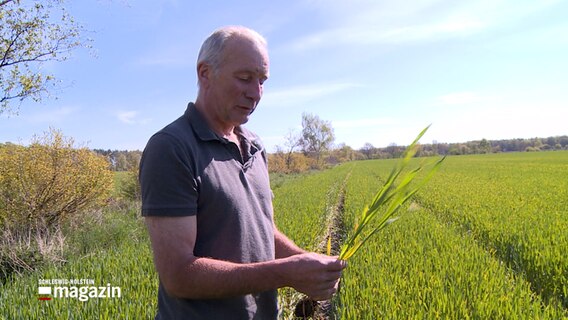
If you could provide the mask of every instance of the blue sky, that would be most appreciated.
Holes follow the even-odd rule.
[[[428,123],[433,125],[422,142],[462,142],[471,140],[544,137],[568,134],[568,1],[480,0],[474,1],[425,0],[412,2],[369,0],[341,1],[308,0],[270,1],[184,1],[86,0],[67,2],[66,7],[90,32],[94,50],[77,50],[67,62],[46,64],[42,68],[56,75],[63,83],[55,94],[58,98],[37,103],[25,100],[17,115],[0,114],[0,141],[27,143],[33,135],[55,127],[78,143],[92,148],[141,150],[150,136],[183,113],[188,102],[196,98],[195,60],[202,41],[216,28],[223,25],[245,25],[262,33],[269,42],[271,77],[265,84],[265,95],[246,126],[260,135],[269,151],[284,143],[283,137],[291,130],[299,131],[303,111],[332,122],[337,141],[359,149],[366,141],[378,147],[394,144],[407,145]]]

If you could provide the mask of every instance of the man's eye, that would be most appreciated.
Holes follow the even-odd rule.
[[[242,81],[249,82],[253,79],[252,78],[248,76],[239,76],[238,79]]]

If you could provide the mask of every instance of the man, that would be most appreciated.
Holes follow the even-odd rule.
[[[314,300],[327,300],[336,292],[339,279],[345,263],[337,258],[306,252],[298,247],[274,226],[266,153],[257,136],[243,127],[261,99],[264,81],[269,77],[269,63],[266,42],[257,32],[243,27],[224,27],[214,32],[203,44],[197,61],[198,93],[195,103],[190,103],[184,115],[154,135],[149,141],[143,153],[140,170],[140,179],[142,190],[142,213],[145,218],[152,244],[155,265],[159,275],[158,312],[156,319],[275,319],[277,315],[277,288],[288,286],[304,293]]]

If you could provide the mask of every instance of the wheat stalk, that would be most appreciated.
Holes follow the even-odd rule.
[[[356,253],[365,242],[377,232],[381,230],[399,218],[393,216],[433,175],[438,170],[445,158],[430,162],[425,165],[421,164],[415,168],[410,170],[406,170],[409,165],[411,160],[416,154],[419,148],[418,141],[426,132],[430,126],[426,126],[415,139],[405,150],[401,159],[392,170],[388,178],[382,187],[375,195],[370,205],[366,206],[363,211],[360,222],[356,224],[353,232],[342,246],[340,252],[339,259],[344,260],[348,260],[352,255]],[[417,178],[418,173],[426,169],[425,175],[420,178]]]

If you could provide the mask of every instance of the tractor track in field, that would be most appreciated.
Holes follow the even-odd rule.
[[[327,254],[328,239],[331,239],[329,254],[332,256],[338,256],[347,233],[344,220],[346,188],[347,182],[350,176],[350,172],[341,183],[335,199],[330,199],[330,205],[327,206],[326,213],[326,219],[325,228],[317,247],[318,251],[322,253]],[[329,320],[338,319],[337,314],[337,307],[333,302],[338,301],[341,286],[341,282],[338,291],[333,299],[317,302],[307,298],[301,299],[296,305],[294,312],[296,319],[306,319]]]

